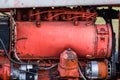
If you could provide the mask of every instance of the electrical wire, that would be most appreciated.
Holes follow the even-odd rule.
[[[16,64],[21,64],[19,65],[27,64],[29,63],[24,63],[18,62],[10,58],[8,54],[4,44],[1,38],[0,37],[0,41],[5,52],[5,54],[10,61]],[[39,70],[48,70],[53,68],[59,64],[56,64],[52,66],[47,68],[42,67],[38,67]],[[83,74],[80,68],[81,67],[80,65],[79,69],[78,69],[80,73],[84,80],[87,80]],[[27,71],[24,71],[25,72],[33,74],[37,74],[32,72]],[[23,71],[24,70],[21,70],[19,71]],[[18,68],[18,70],[19,70],[19,69]]]
[[[28,63],[18,62],[10,58],[8,54],[4,44],[1,38],[0,37],[0,41],[2,45],[5,52],[5,54],[10,61],[16,64],[20,64],[21,65],[26,64],[27,66]],[[59,64],[55,64],[55,65],[48,67],[44,68],[46,67],[39,67],[36,69],[43,70],[48,70],[53,68],[57,66]],[[30,64],[31,63],[29,63],[29,64]]]
[[[49,75],[40,74],[33,72],[22,70],[20,69],[16,69],[19,71],[31,74],[41,76],[48,76],[49,78]],[[2,65],[7,67],[10,68],[10,66],[3,64]],[[59,78],[59,76],[54,76],[56,75],[52,76],[55,78]]]
[[[83,74],[80,68],[80,66],[78,69],[81,75],[84,80],[87,80]]]
[[[14,55],[16,59],[20,62],[22,62],[18,56],[17,55],[15,51]]]
[[[37,69],[42,70],[49,70],[57,66],[59,64],[54,64],[56,65],[53,65],[49,67],[37,67]]]
[[[23,64],[29,64],[27,63],[18,62],[10,58],[7,51],[5,46],[4,43],[0,37],[0,41],[4,50],[4,52],[8,59],[13,63],[22,65]]]
[[[83,74],[81,70],[81,65],[79,61],[79,68],[78,69],[81,75],[84,80],[87,80]]]

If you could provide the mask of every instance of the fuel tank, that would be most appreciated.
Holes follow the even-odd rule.
[[[62,21],[56,22],[51,22],[43,21],[45,22],[41,22],[39,27],[37,26],[36,26],[35,22],[16,22],[16,39],[15,46],[16,52],[19,57],[19,58],[28,59],[38,59],[41,57],[52,58],[59,57],[62,52],[67,49],[70,48],[75,52],[76,52],[79,58],[107,58],[111,56],[112,42],[112,34],[111,27],[108,25],[107,24],[103,25],[96,25],[86,21],[81,21],[77,23],[80,23],[76,26],[71,22],[66,22]]]

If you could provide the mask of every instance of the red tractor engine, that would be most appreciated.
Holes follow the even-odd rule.
[[[1,51],[0,58],[1,62],[0,63],[0,78],[3,80],[59,80],[75,80],[84,79],[82,80],[107,79],[116,79],[116,64],[113,62],[114,58],[112,57],[115,53],[115,44],[114,46],[115,39],[113,30],[111,24],[107,23],[108,24],[95,24],[96,18],[99,14],[97,13],[97,9],[94,7],[81,7],[77,6],[79,7],[52,7],[37,8],[7,9],[1,9],[2,15],[1,17],[0,15],[0,53]]]

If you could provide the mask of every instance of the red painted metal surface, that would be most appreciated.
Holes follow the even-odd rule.
[[[5,80],[10,80],[10,63],[8,59],[3,56],[0,55],[0,62],[1,60],[0,65],[0,79]]]
[[[65,49],[70,48],[75,51],[80,58],[103,58],[110,57],[111,53],[112,39],[111,29],[109,25],[94,25],[85,21],[80,21],[82,22],[77,22],[79,23],[78,26],[74,26],[72,23],[73,22],[41,22],[40,28],[39,26],[38,28],[34,22],[17,22],[16,32],[17,32],[16,38],[17,36],[15,48],[17,53],[20,58],[38,59],[41,57],[59,57],[60,55]]]

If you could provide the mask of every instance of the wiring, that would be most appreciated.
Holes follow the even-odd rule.
[[[10,61],[16,64],[21,64],[19,65],[27,64],[29,63],[26,63],[18,62],[10,58],[8,54],[4,44],[1,38],[0,37],[0,41],[2,45],[5,52],[5,54]],[[37,67],[37,69],[42,70],[48,70],[53,68],[59,64],[56,64],[52,66],[47,68],[41,67]],[[80,73],[84,80],[87,80],[84,76],[79,66],[79,69],[78,69]],[[18,69],[19,71],[28,72],[26,73],[34,74],[35,76],[36,73],[31,72]],[[6,65],[5,64],[5,66],[6,66]]]
[[[0,37],[0,41],[4,50],[4,52],[7,57],[12,63],[18,64],[22,65],[20,64],[29,64],[27,63],[18,62],[10,58],[7,51],[5,46],[1,38]]]
[[[20,64],[21,65],[26,64],[27,65],[29,63],[18,62],[10,58],[8,54],[4,44],[1,38],[0,37],[0,41],[2,45],[5,52],[5,54],[10,61],[16,64]],[[55,65],[48,67],[44,68],[46,67],[39,67],[36,69],[43,70],[48,70],[53,68],[57,66],[59,64],[55,64]],[[33,64],[33,63],[32,62],[32,64]]]
[[[49,75],[42,74],[34,73],[36,72],[27,71],[19,69],[17,69],[18,71],[28,73],[33,75],[44,76],[48,76],[49,78]],[[7,67],[10,68],[10,66],[3,64],[2,65]],[[52,76],[55,78],[59,78],[59,76],[54,76],[56,75]],[[55,63],[55,65],[56,65],[56,64]]]
[[[20,62],[22,62],[19,57],[18,57],[16,53],[14,53],[15,58]]]
[[[81,70],[81,65],[79,61],[79,68],[78,69],[81,75],[84,80],[87,80],[83,74]]]
[[[49,70],[57,66],[58,64],[57,63],[49,67],[37,67],[37,69],[42,70]]]

